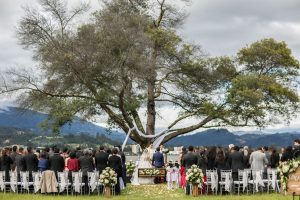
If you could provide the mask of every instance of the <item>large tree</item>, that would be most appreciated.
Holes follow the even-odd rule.
[[[108,123],[127,132],[135,125],[143,134],[153,136],[160,109],[166,106],[173,106],[178,112],[177,120],[167,125],[163,143],[177,136],[202,128],[226,126],[263,126],[286,119],[288,122],[298,109],[297,80],[299,63],[293,56],[285,42],[279,42],[272,39],[265,39],[256,42],[242,49],[233,57],[207,57],[198,46],[185,42],[177,32],[184,20],[186,14],[166,0],[117,0],[105,1],[99,10],[95,12],[82,24],[74,23],[73,19],[87,10],[87,6],[83,5],[70,11],[63,0],[40,0],[43,10],[26,9],[26,15],[19,21],[17,34],[23,46],[34,51],[34,58],[39,64],[38,69],[33,73],[26,70],[10,70],[3,77],[1,93],[18,92],[20,103],[24,106],[49,113],[51,117],[51,125],[56,128],[70,121],[76,116],[87,118],[105,113],[108,117]],[[145,147],[154,141],[155,137],[146,137],[133,130],[130,138]],[[184,126],[182,122],[191,119],[197,119],[197,123]],[[142,110],[145,110],[146,122],[144,127],[141,118]]]

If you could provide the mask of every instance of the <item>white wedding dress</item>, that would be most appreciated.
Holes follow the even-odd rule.
[[[149,185],[154,184],[154,178],[149,177],[151,178],[145,177],[147,178],[138,177],[138,169],[143,168],[153,168],[152,164],[151,163],[151,159],[152,157],[150,152],[146,149],[141,156],[139,160],[137,163],[135,170],[132,176],[131,183],[133,185]]]

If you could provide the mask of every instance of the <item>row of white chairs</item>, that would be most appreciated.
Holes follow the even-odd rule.
[[[238,180],[234,181],[232,175],[232,170],[220,170],[219,176],[217,170],[206,170],[206,174],[207,180],[203,184],[198,186],[201,188],[201,194],[204,187],[207,195],[210,192],[214,194],[218,194],[218,191],[222,195],[223,192],[234,193],[240,194],[241,192],[249,194],[249,191],[256,192],[261,192],[265,191],[269,193],[272,191],[275,192],[279,192],[280,190],[279,186],[279,182],[277,178],[277,169],[267,169],[266,177],[265,179],[263,171],[254,171],[250,169],[246,169],[242,170],[238,170]],[[219,179],[220,176],[220,181]]]
[[[36,193],[41,192],[41,185],[43,174],[40,172],[32,172],[32,179],[30,182],[29,171],[24,172],[20,172],[19,177],[16,171],[10,171],[9,173],[10,181],[6,181],[5,172],[0,170],[0,191],[5,192],[9,191],[17,193],[22,192],[20,193],[26,192],[30,193],[31,192]],[[56,185],[58,193],[63,193],[66,192],[67,196],[71,190],[71,195],[76,194],[81,194],[82,196],[83,191],[83,187],[85,187],[85,183],[83,182],[82,175],[82,171],[76,172],[72,172],[72,181],[69,180],[68,171],[58,172],[57,175]],[[105,189],[104,185],[99,182],[99,171],[94,171],[92,172],[88,172],[88,179],[87,183],[88,189],[88,193],[90,194],[97,190],[98,196],[101,192],[103,194]],[[111,184],[111,189],[112,195],[115,195],[115,185]],[[42,173],[46,173],[46,171]]]

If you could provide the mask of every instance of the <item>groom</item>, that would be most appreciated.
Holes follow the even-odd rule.
[[[152,161],[152,165],[156,168],[162,168],[164,165],[164,157],[162,153],[160,151],[160,147],[158,147],[157,146],[156,151],[153,155]],[[160,181],[159,177],[156,177],[154,181],[155,184],[160,183]]]

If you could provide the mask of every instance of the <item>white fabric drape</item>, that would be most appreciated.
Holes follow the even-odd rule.
[[[218,186],[217,178],[217,174],[215,173],[210,173],[211,183],[211,187],[212,191],[218,190],[217,189],[217,184]]]
[[[34,176],[34,184],[33,182],[34,188],[34,192],[36,193],[40,190],[41,186],[40,183],[40,179],[41,175],[39,173],[35,173]]]
[[[98,172],[94,172],[94,174],[93,172],[90,178],[90,185],[92,192],[96,189],[97,185],[96,180],[96,173]]]
[[[259,188],[258,190],[259,186],[264,186],[264,181],[263,183],[262,175],[260,171],[256,171],[255,174],[255,178],[254,183],[256,188],[256,192],[260,191],[259,190]]]
[[[248,183],[248,173],[245,171],[243,171],[243,182],[242,180],[243,187],[243,191],[245,191],[246,187],[247,189]]]
[[[66,177],[65,173],[59,173],[60,182],[59,185],[59,191],[62,192],[66,189],[67,183]]]
[[[81,182],[80,184],[79,174],[77,172],[74,176],[74,188],[75,192],[80,193],[80,192],[81,184],[80,186]]]
[[[276,190],[276,178],[277,180],[276,171],[274,170],[272,170],[272,179],[271,183],[272,189]]]
[[[4,191],[5,187],[4,180],[4,172],[0,172],[0,190],[3,191]]]
[[[230,192],[231,190],[231,182],[230,175],[231,174],[227,173],[225,175],[225,191],[226,191]]]

